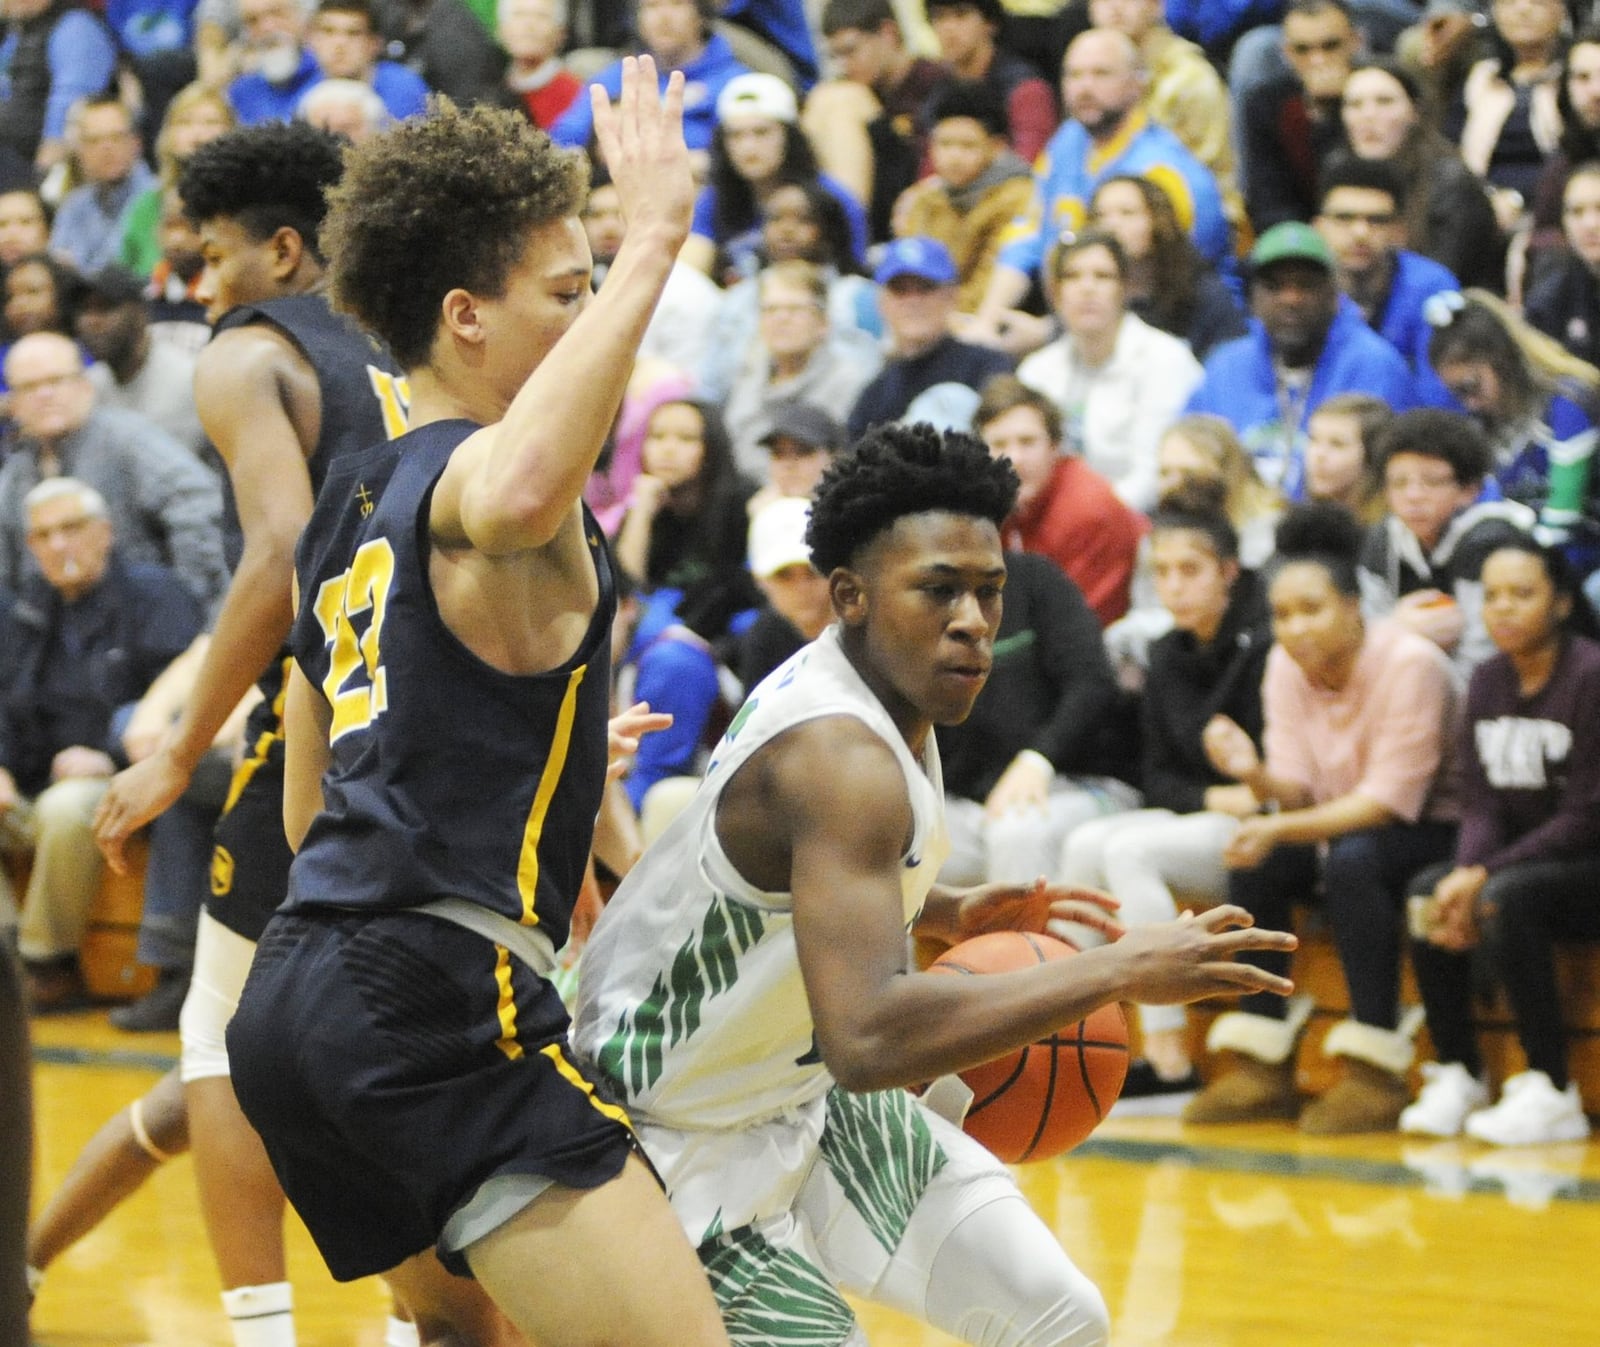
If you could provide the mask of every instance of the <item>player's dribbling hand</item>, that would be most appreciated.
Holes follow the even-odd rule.
[[[1290,980],[1237,960],[1237,954],[1248,951],[1292,952],[1297,946],[1297,938],[1289,932],[1255,929],[1251,915],[1239,906],[1225,904],[1197,913],[1183,912],[1177,920],[1133,926],[1114,947],[1121,957],[1134,961],[1128,999],[1147,1004],[1181,1004],[1213,996],[1265,992],[1286,996],[1295,990]]]
[[[653,239],[676,251],[687,237],[696,190],[689,153],[683,135],[684,75],[679,71],[671,72],[663,97],[654,60],[648,55],[623,59],[621,89],[616,105],[600,85],[589,86],[596,138],[616,188],[627,227],[624,249],[629,241]]]

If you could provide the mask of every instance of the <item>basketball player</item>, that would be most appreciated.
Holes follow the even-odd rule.
[[[836,623],[757,686],[722,742],[694,801],[643,857],[602,914],[585,954],[573,1044],[620,1093],[710,1276],[734,1342],[865,1344],[839,1288],[893,1307],[966,1342],[1033,1347],[1106,1342],[1106,1307],[993,1156],[904,1090],[1036,1040],[1114,1000],[1184,1002],[1248,986],[1286,994],[1291,984],[1234,961],[1241,950],[1293,948],[1292,935],[1251,930],[1237,907],[1121,934],[1106,898],[1029,885],[947,892],[933,884],[947,851],[935,725],[965,718],[991,667],[1005,573],[998,526],[1012,508],[1018,480],[973,437],[915,425],[878,428],[828,470],[814,500],[807,536],[815,566],[828,576]],[[1041,929],[1050,915],[1084,921],[1120,939],[1068,961],[981,979],[930,976],[908,968],[907,931],[952,943],[991,928]]]
[[[284,645],[292,619],[293,551],[330,463],[404,429],[403,388],[385,351],[328,306],[319,233],[325,211],[324,192],[342,173],[341,142],[301,123],[240,129],[196,151],[178,183],[185,209],[200,229],[206,268],[197,291],[218,331],[196,365],[195,394],[202,425],[226,464],[244,545],[185,707],[159,750],[115,777],[97,813],[96,833],[111,865],[120,870],[126,839],[177,799],[234,706],[257,679],[264,696],[248,724],[246,750],[217,827],[209,896],[200,924],[192,985],[181,1016],[183,1079],[202,1209],[237,1347],[293,1347],[294,1335],[282,1237],[283,1199],[265,1154],[234,1100],[223,1036],[264,924],[286,894],[290,856],[282,824]]]
[[[415,1316],[423,1340],[484,1341],[478,1286],[540,1347],[698,1347],[727,1341],[706,1281],[619,1108],[599,1097],[566,1050],[567,1015],[548,979],[581,883],[606,772],[612,572],[603,537],[579,497],[619,405],[639,342],[688,229],[694,188],[682,132],[683,77],[673,74],[662,102],[652,61],[627,59],[619,105],[593,92],[597,131],[630,227],[598,298],[580,214],[588,184],[585,162],[507,112],[440,106],[353,149],[326,229],[335,301],[386,341],[410,379],[413,425],[373,510],[367,512],[357,458],[326,485],[298,551],[300,606],[293,637],[285,823],[298,848],[287,901],[266,929],[228,1037],[239,1098],[336,1279],[383,1272]]]

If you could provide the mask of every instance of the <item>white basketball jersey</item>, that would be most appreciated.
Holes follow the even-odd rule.
[[[780,1117],[823,1097],[834,1083],[815,1048],[813,1022],[794,943],[791,894],[758,891],[738,874],[717,840],[714,821],[721,791],[742,764],[767,742],[797,724],[825,716],[852,716],[888,743],[904,772],[914,820],[912,843],[901,860],[904,915],[908,929],[919,913],[949,850],[944,826],[942,777],[934,734],[929,734],[920,764],[882,706],[845,657],[832,627],[758,684],[719,745],[692,803],[635,866],[604,911],[583,954],[573,1042],[621,1090],[627,1106],[643,1121],[686,1130],[737,1128]]]

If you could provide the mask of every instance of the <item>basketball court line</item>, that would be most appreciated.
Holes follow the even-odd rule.
[[[1542,1200],[1579,1204],[1600,1204],[1600,1179],[1573,1175],[1561,1161],[1584,1152],[1582,1147],[1555,1147],[1560,1156],[1534,1148],[1523,1150],[1474,1150],[1464,1155],[1455,1144],[1419,1138],[1401,1143],[1416,1153],[1410,1163],[1341,1155],[1316,1155],[1264,1148],[1192,1144],[1178,1141],[1096,1136],[1080,1144],[1063,1162],[1079,1158],[1148,1166],[1172,1162],[1196,1170],[1290,1178],[1331,1179],[1375,1188],[1418,1189],[1456,1197],[1470,1194],[1507,1197],[1517,1180],[1537,1187]],[[154,1051],[35,1045],[32,1054],[39,1065],[106,1070],[144,1070],[162,1074],[177,1064],[176,1055]]]
[[[1518,1177],[1540,1186],[1546,1200],[1591,1204],[1600,1203],[1600,1180],[1566,1173],[1543,1148],[1474,1150],[1467,1159],[1442,1154],[1444,1148],[1457,1145],[1428,1138],[1405,1139],[1404,1144],[1417,1152],[1411,1164],[1348,1156],[1312,1155],[1261,1149],[1198,1145],[1176,1142],[1090,1137],[1064,1159],[1089,1158],[1144,1165],[1174,1162],[1197,1170],[1294,1178],[1328,1179],[1373,1187],[1414,1188],[1456,1196],[1470,1194],[1506,1197]],[[1582,1144],[1552,1148],[1565,1156],[1582,1152]]]

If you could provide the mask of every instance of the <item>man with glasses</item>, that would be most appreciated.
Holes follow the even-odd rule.
[[[50,250],[85,274],[96,271],[117,259],[129,210],[154,181],[154,176],[141,157],[141,146],[130,109],[113,94],[86,101],[79,115],[76,139],[77,158],[83,174],[82,184],[66,194],[56,215],[50,238]]]
[[[169,566],[204,607],[220,595],[227,581],[222,540],[222,495],[219,481],[192,453],[156,425],[131,412],[99,406],[77,345],[56,333],[33,333],[17,341],[6,355],[4,367],[19,448],[0,466],[0,586],[16,591],[30,567],[25,545],[27,528],[23,499],[44,478],[70,474],[88,483],[102,494],[119,547],[128,560]]]
[[[130,561],[113,548],[114,530],[104,496],[75,477],[52,477],[31,488],[24,501],[27,547],[36,565],[7,614],[7,651],[0,689],[0,846],[33,851],[33,863],[17,936],[34,1014],[79,1007],[87,1002],[76,959],[103,867],[90,823],[117,764],[110,752],[113,714],[142,696],[163,668],[185,648],[201,628],[201,607],[175,574],[165,567]]]
[[[1439,262],[1405,248],[1407,187],[1398,170],[1385,160],[1364,160],[1341,152],[1325,163],[1321,184],[1321,204],[1313,225],[1332,251],[1338,288],[1360,309],[1369,326],[1393,346],[1409,364],[1415,381],[1416,400],[1424,405],[1458,408],[1428,361],[1428,345],[1432,329],[1423,312],[1434,295],[1460,291],[1458,279]]]
[[[1245,200],[1251,220],[1260,231],[1286,220],[1308,220],[1315,211],[1318,165],[1341,139],[1340,100],[1360,43],[1358,33],[1344,0],[1289,0],[1282,23],[1282,47],[1290,72],[1243,93],[1236,123],[1241,129],[1241,156]]]

